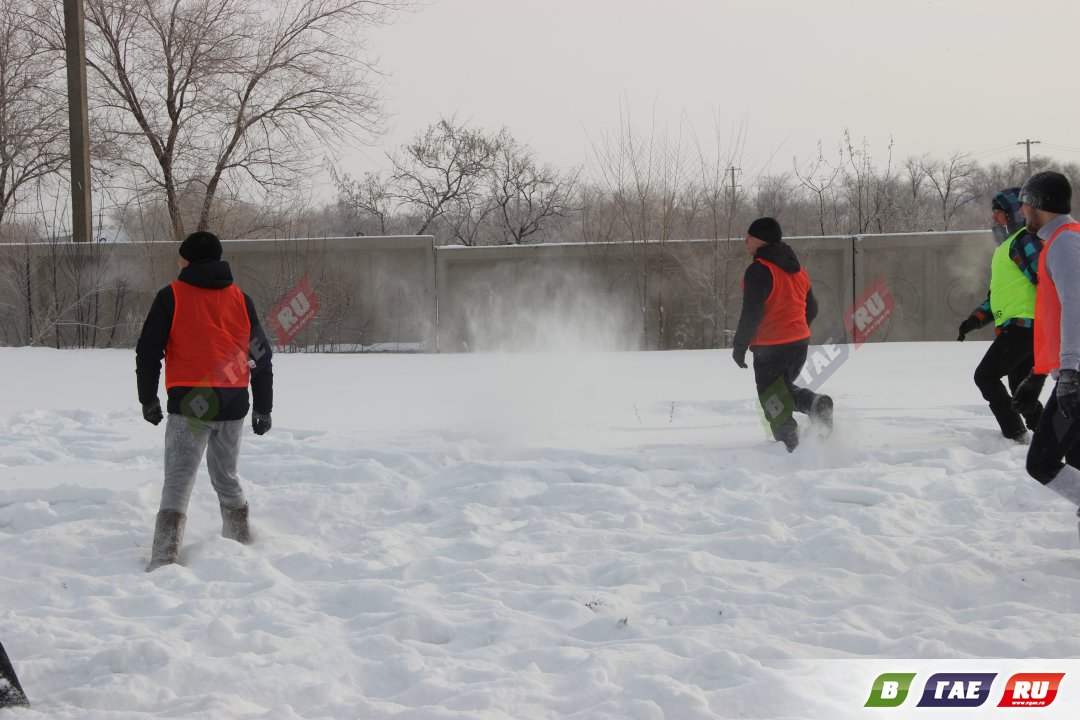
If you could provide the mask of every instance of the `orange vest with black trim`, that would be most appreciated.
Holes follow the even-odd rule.
[[[176,387],[197,387],[242,388],[248,386],[250,374],[248,363],[251,327],[244,296],[241,290],[233,284],[221,289],[203,288],[178,280],[171,283],[175,304],[172,323],[165,349],[165,389]]]
[[[766,300],[763,319],[749,345],[779,345],[806,339],[812,335],[806,320],[806,299],[810,286],[810,279],[804,268],[794,273],[788,273],[773,263],[758,257],[755,261],[761,263],[768,268],[772,275],[772,290]]]
[[[1046,271],[1046,263],[1051,245],[1059,234],[1067,229],[1080,233],[1080,223],[1068,223],[1057,229],[1045,243],[1039,258],[1038,269],[1038,282],[1036,294],[1034,333],[1035,373],[1044,375],[1060,367],[1061,335],[1061,303],[1055,284]]]

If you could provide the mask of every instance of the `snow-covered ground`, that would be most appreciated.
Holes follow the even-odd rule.
[[[254,544],[247,547],[219,538],[220,517],[204,470],[195,489],[181,565],[144,573],[162,473],[162,428],[144,423],[136,403],[133,352],[0,349],[0,634],[34,707],[0,714],[30,718],[301,718],[636,719],[910,717],[902,709],[862,710],[876,672],[938,669],[913,659],[1069,658],[1080,654],[1080,544],[1073,508],[1024,475],[1025,447],[1003,440],[970,378],[986,343],[864,345],[825,385],[837,401],[837,429],[828,441],[809,436],[793,456],[766,439],[752,395],[752,372],[737,369],[726,351],[568,355],[278,355],[274,429],[264,437],[245,436],[240,467],[252,509]],[[1080,665],[1072,664],[1054,707],[998,711],[1002,676],[985,708],[954,717],[1075,717]]]

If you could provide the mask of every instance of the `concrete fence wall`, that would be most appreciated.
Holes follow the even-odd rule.
[[[741,278],[748,260],[741,240],[486,247],[435,247],[433,237],[385,237],[226,241],[224,250],[239,285],[253,297],[263,317],[305,276],[319,295],[320,315],[294,339],[293,346],[316,350],[488,351],[493,350],[692,348],[729,346],[741,307]],[[0,245],[0,344],[66,347],[132,347],[155,292],[177,276],[176,243],[140,243]],[[869,340],[952,340],[958,322],[985,297],[993,244],[990,232],[970,232],[789,239],[811,276],[821,312],[814,328],[817,342],[844,330],[843,312],[875,281],[883,278],[896,303],[890,321]]]

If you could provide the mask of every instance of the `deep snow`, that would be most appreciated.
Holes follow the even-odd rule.
[[[1080,544],[1073,508],[1023,474],[1025,448],[1002,438],[970,378],[986,343],[876,344],[860,347],[824,388],[837,399],[837,430],[827,442],[809,436],[793,456],[765,438],[752,393],[752,378],[723,351],[557,355],[276,355],[274,429],[262,438],[246,433],[239,467],[251,505],[255,543],[248,548],[221,538],[216,502],[203,470],[191,502],[183,565],[144,573],[162,471],[162,428],[143,423],[136,401],[133,352],[0,349],[6,387],[0,405],[0,634],[34,707],[0,714],[29,718],[575,718],[636,719],[908,717],[911,711],[861,709],[876,672],[950,670],[949,659],[990,672],[1019,667],[1070,673],[1054,706],[1040,710],[997,710],[998,685],[985,708],[948,716],[920,708],[917,717],[1073,718],[1080,696],[1080,662],[978,660],[1080,657]]]

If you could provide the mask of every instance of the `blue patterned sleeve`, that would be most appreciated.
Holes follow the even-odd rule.
[[[1027,278],[1035,285],[1038,281],[1038,263],[1043,244],[1040,238],[1036,234],[1025,231],[1016,238],[1010,251],[1010,256]]]

